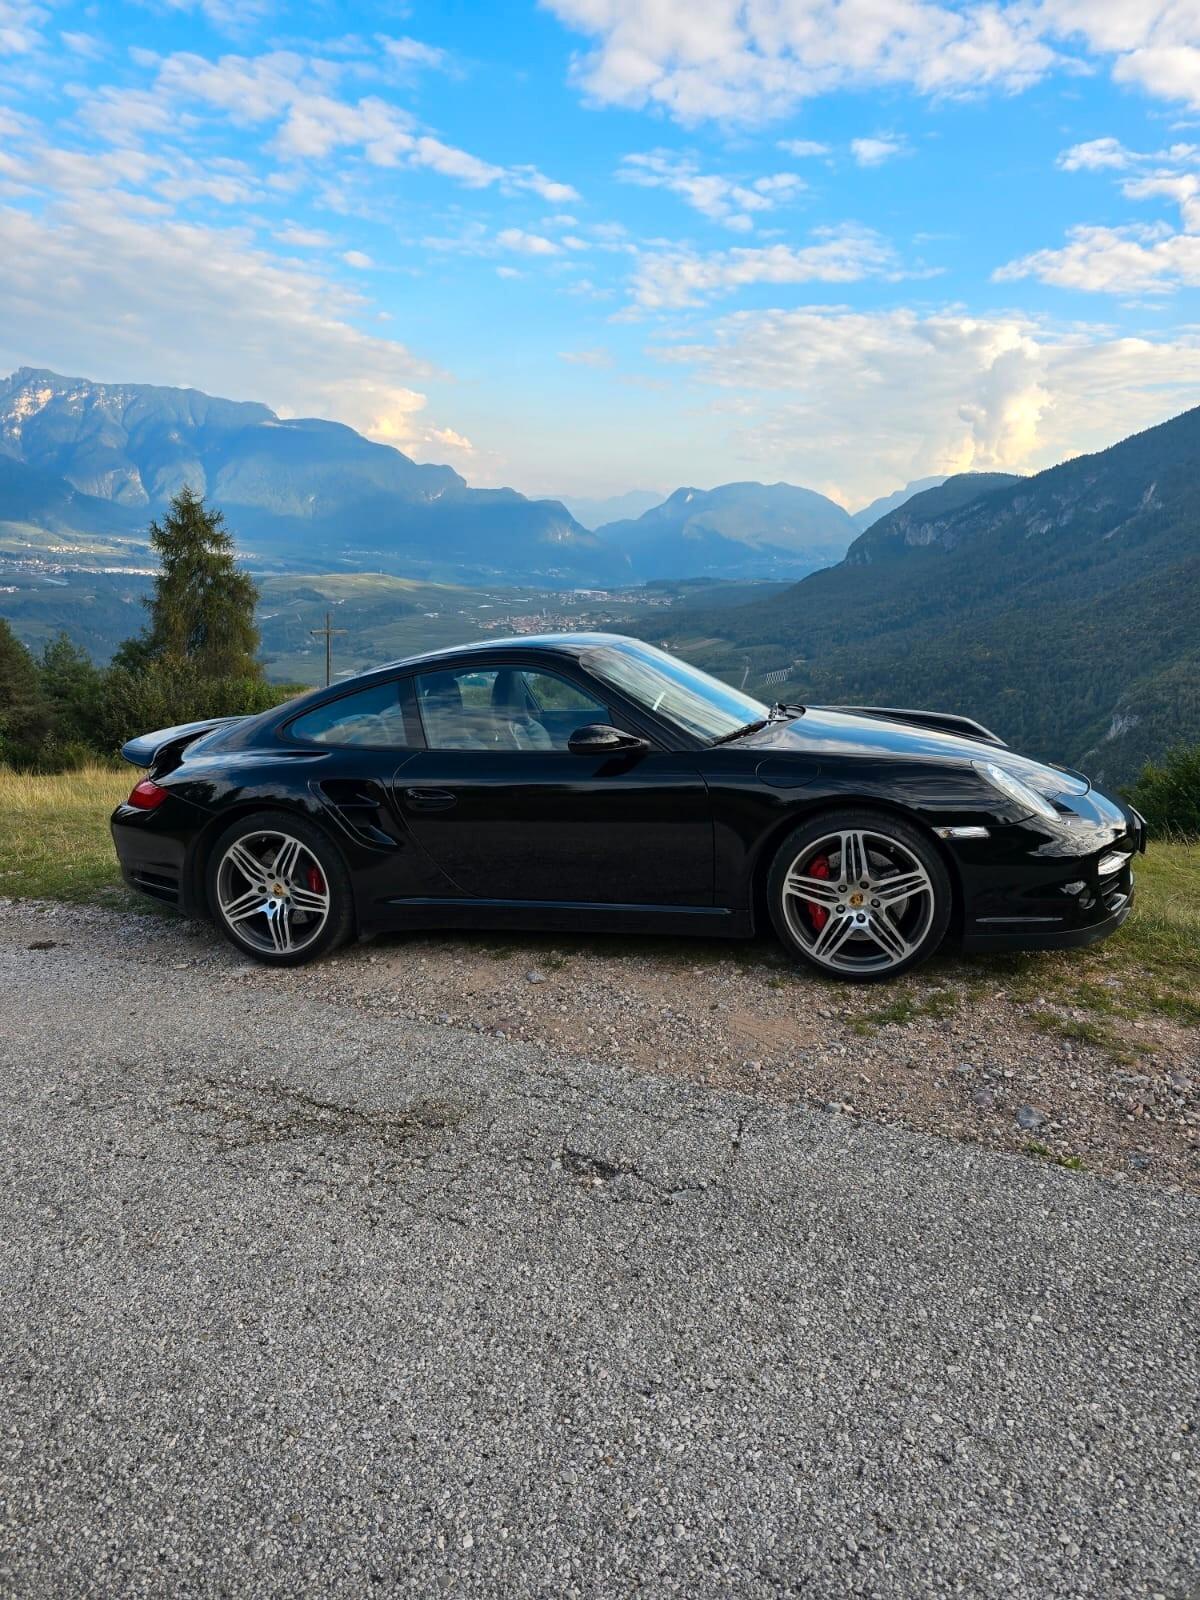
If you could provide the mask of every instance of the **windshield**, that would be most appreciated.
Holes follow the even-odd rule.
[[[671,655],[652,646],[631,641],[626,644],[601,647],[584,656],[583,665],[600,680],[615,687],[639,705],[695,737],[710,742],[769,716],[766,705]]]

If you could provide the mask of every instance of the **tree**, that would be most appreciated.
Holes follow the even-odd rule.
[[[0,760],[18,765],[35,765],[52,730],[52,713],[42,693],[36,663],[27,648],[15,636],[6,620],[0,617]]]
[[[1161,765],[1147,763],[1129,793],[1130,801],[1146,818],[1152,832],[1159,836],[1181,835],[1200,838],[1200,746],[1174,748],[1164,758]]]
[[[232,536],[225,530],[223,513],[206,508],[202,497],[186,486],[172,499],[170,511],[161,524],[151,522],[150,541],[161,561],[149,601],[150,623],[141,635],[124,643],[114,658],[114,664],[135,671],[153,665],[182,670],[204,680],[262,677],[256,656],[260,638],[253,617],[259,592],[250,577],[236,568]]]
[[[58,738],[68,743],[88,744],[94,735],[97,709],[104,679],[104,673],[94,665],[85,651],[72,643],[65,631],[45,643],[38,665],[42,692],[52,712]]]

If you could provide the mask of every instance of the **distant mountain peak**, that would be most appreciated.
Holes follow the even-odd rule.
[[[743,480],[705,490],[685,484],[638,517],[601,525],[598,534],[629,553],[635,574],[646,579],[670,577],[776,578],[796,576],[840,560],[857,529],[844,509],[816,491],[780,482],[769,485]]]

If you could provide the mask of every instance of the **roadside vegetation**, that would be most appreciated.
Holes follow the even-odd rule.
[[[253,619],[257,592],[251,579],[236,567],[233,543],[219,511],[207,509],[200,497],[185,489],[173,500],[170,515],[150,527],[150,540],[160,562],[143,631],[123,643],[108,667],[100,668],[63,633],[48,642],[35,658],[0,617],[0,765],[44,773],[70,770],[115,757],[122,744],[135,734],[208,716],[249,714],[267,709],[297,692],[299,687],[267,683],[257,657],[259,638]]]

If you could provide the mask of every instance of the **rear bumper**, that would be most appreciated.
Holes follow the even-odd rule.
[[[121,804],[111,816],[110,827],[123,881],[131,889],[182,910],[189,910],[186,888],[187,845],[184,840],[162,826],[158,812],[149,813]]]

